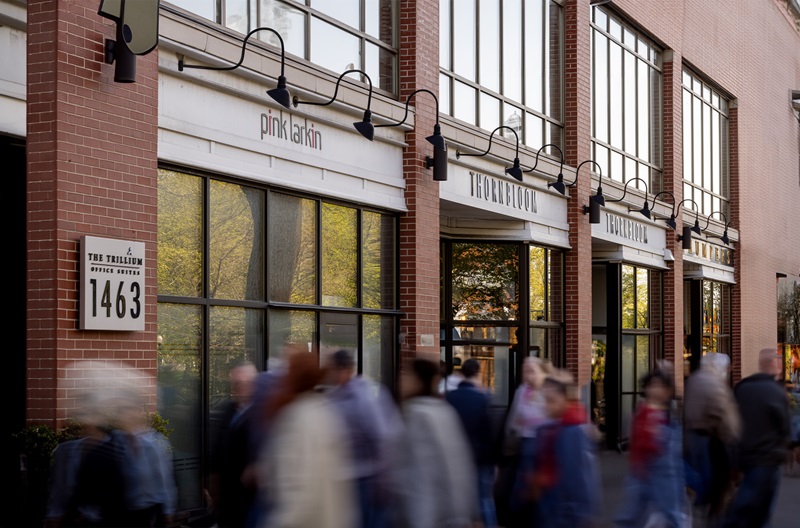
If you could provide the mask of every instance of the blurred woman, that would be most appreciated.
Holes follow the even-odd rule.
[[[477,483],[477,473],[471,449],[456,411],[440,396],[437,389],[439,370],[437,364],[423,359],[414,359],[402,372],[400,383],[405,428],[392,452],[393,456],[390,477],[395,506],[392,516],[392,526],[396,528],[468,528],[479,518]]]
[[[263,528],[352,528],[357,525],[355,484],[347,478],[350,461],[343,426],[338,420],[338,414],[323,395],[315,390],[324,378],[324,373],[319,367],[316,355],[305,352],[292,352],[287,359],[285,372],[268,407],[268,417],[271,421],[270,436],[264,447],[258,470],[260,491],[267,505],[267,511],[259,526]]]
[[[503,450],[495,496],[500,523],[512,528],[531,525],[535,507],[529,493],[527,493],[523,475],[532,470],[533,456],[537,431],[539,427],[548,421],[542,387],[545,379],[550,371],[549,366],[538,357],[527,357],[522,366],[523,381],[516,391],[507,419],[504,433]]]

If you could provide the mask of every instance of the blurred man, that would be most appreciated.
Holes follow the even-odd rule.
[[[490,413],[490,403],[488,395],[479,388],[480,363],[476,359],[470,358],[463,363],[461,370],[463,378],[456,389],[447,392],[446,399],[456,410],[463,424],[469,440],[478,472],[478,487],[481,515],[485,528],[494,528],[497,524],[496,513],[493,495],[495,476],[495,450]]]
[[[340,412],[346,434],[349,439],[352,457],[352,477],[357,486],[362,528],[381,528],[387,524],[384,485],[385,472],[387,468],[387,443],[391,435],[391,425],[399,423],[400,419],[388,394],[381,386],[373,387],[363,378],[355,375],[355,360],[348,350],[338,350],[331,356],[329,364],[329,381],[333,386],[328,392],[329,399]]]
[[[786,458],[790,434],[788,404],[784,389],[775,378],[781,373],[780,357],[775,349],[763,349],[759,355],[759,372],[744,379],[733,389],[742,419],[743,428],[739,449],[739,466],[742,473],[742,480],[727,513],[724,524],[725,528],[758,528],[768,526],[773,505],[780,482],[780,468]]]
[[[216,519],[220,528],[244,528],[255,497],[255,486],[243,484],[243,475],[248,463],[248,451],[251,438],[252,416],[252,399],[255,379],[258,373],[254,364],[247,360],[234,365],[229,371],[230,387],[230,399],[223,412],[222,425],[214,447],[209,485],[209,490]]]
[[[687,464],[687,483],[695,494],[694,505],[700,510],[707,510],[704,515],[711,526],[721,513],[732,484],[732,464],[733,454],[741,433],[741,421],[733,392],[728,384],[730,359],[726,354],[708,353],[702,357],[700,369],[693,373],[686,382],[684,399],[685,457]]]

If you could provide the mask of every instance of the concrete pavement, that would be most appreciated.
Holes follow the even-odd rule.
[[[624,492],[624,479],[627,472],[627,455],[612,451],[601,451],[600,456],[600,461],[603,501],[603,509],[599,528],[611,528],[613,516],[622,501]],[[790,474],[785,471],[781,482],[781,486],[772,521],[772,528],[800,528],[800,468]]]

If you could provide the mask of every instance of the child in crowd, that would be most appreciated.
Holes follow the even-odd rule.
[[[596,439],[591,425],[587,423],[587,411],[574,394],[571,378],[557,373],[544,379],[542,387],[546,413],[550,421],[540,426],[535,447],[533,471],[528,478],[536,509],[536,526],[547,528],[581,528],[595,525],[599,504],[599,476],[596,454]]]
[[[674,420],[669,409],[673,394],[672,376],[662,370],[656,369],[647,374],[642,381],[645,398],[636,409],[633,419],[629,457],[630,470],[626,482],[626,495],[623,506],[615,520],[615,526],[622,528],[644,526],[649,516],[658,516],[661,522],[660,526],[678,528],[686,525],[685,486],[682,452],[682,439],[680,427]]]

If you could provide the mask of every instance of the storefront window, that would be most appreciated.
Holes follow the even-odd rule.
[[[330,202],[316,197],[295,195],[252,184],[245,185],[207,176],[163,169],[159,170],[158,269],[159,285],[158,308],[158,407],[175,431],[173,435],[182,509],[202,508],[203,438],[210,439],[219,418],[220,406],[230,392],[229,369],[242,360],[253,361],[260,370],[269,366],[269,358],[281,358],[288,343],[321,357],[340,347],[354,351],[361,373],[377,382],[393,385],[398,311],[396,305],[396,216],[351,205]]]
[[[592,128],[594,154],[593,158],[611,178],[624,183],[637,177],[647,182],[648,190],[653,194],[661,188],[662,113],[662,55],[660,49],[646,37],[612,14],[599,7],[593,7],[592,12]]]
[[[440,0],[440,111],[490,132],[502,124],[514,128],[524,144],[537,149],[546,144],[562,145],[563,125],[562,92],[563,78],[563,2],[552,0]]]
[[[471,242],[445,241],[442,245],[442,324],[441,339],[443,360],[457,367],[467,359],[474,358],[481,362],[483,383],[492,390],[494,404],[502,406],[508,405],[512,389],[519,380],[515,377],[524,358],[528,356],[539,357],[558,366],[562,366],[563,334],[563,253],[557,250],[520,243],[498,242]]]
[[[784,361],[784,378],[793,381],[796,385],[800,385],[800,277],[794,276],[787,276],[778,278],[777,293],[778,329],[778,345]]]
[[[171,0],[170,3],[244,34],[258,27],[270,27],[279,33],[284,42],[286,52],[310,61],[337,74],[349,69],[361,69],[369,75],[375,87],[394,94],[397,89],[397,2],[390,0]],[[254,36],[279,47],[279,41],[272,32],[262,31]]]
[[[729,215],[728,144],[728,100],[717,90],[690,71],[684,70],[682,79],[683,91],[683,157],[684,199],[692,199],[698,204],[701,214],[706,216],[719,210],[725,215]]]
[[[731,331],[731,285],[709,280],[687,280],[684,284],[684,339],[685,345],[684,356],[687,375],[699,367],[702,356],[708,353],[721,353],[730,355],[732,346]]]

